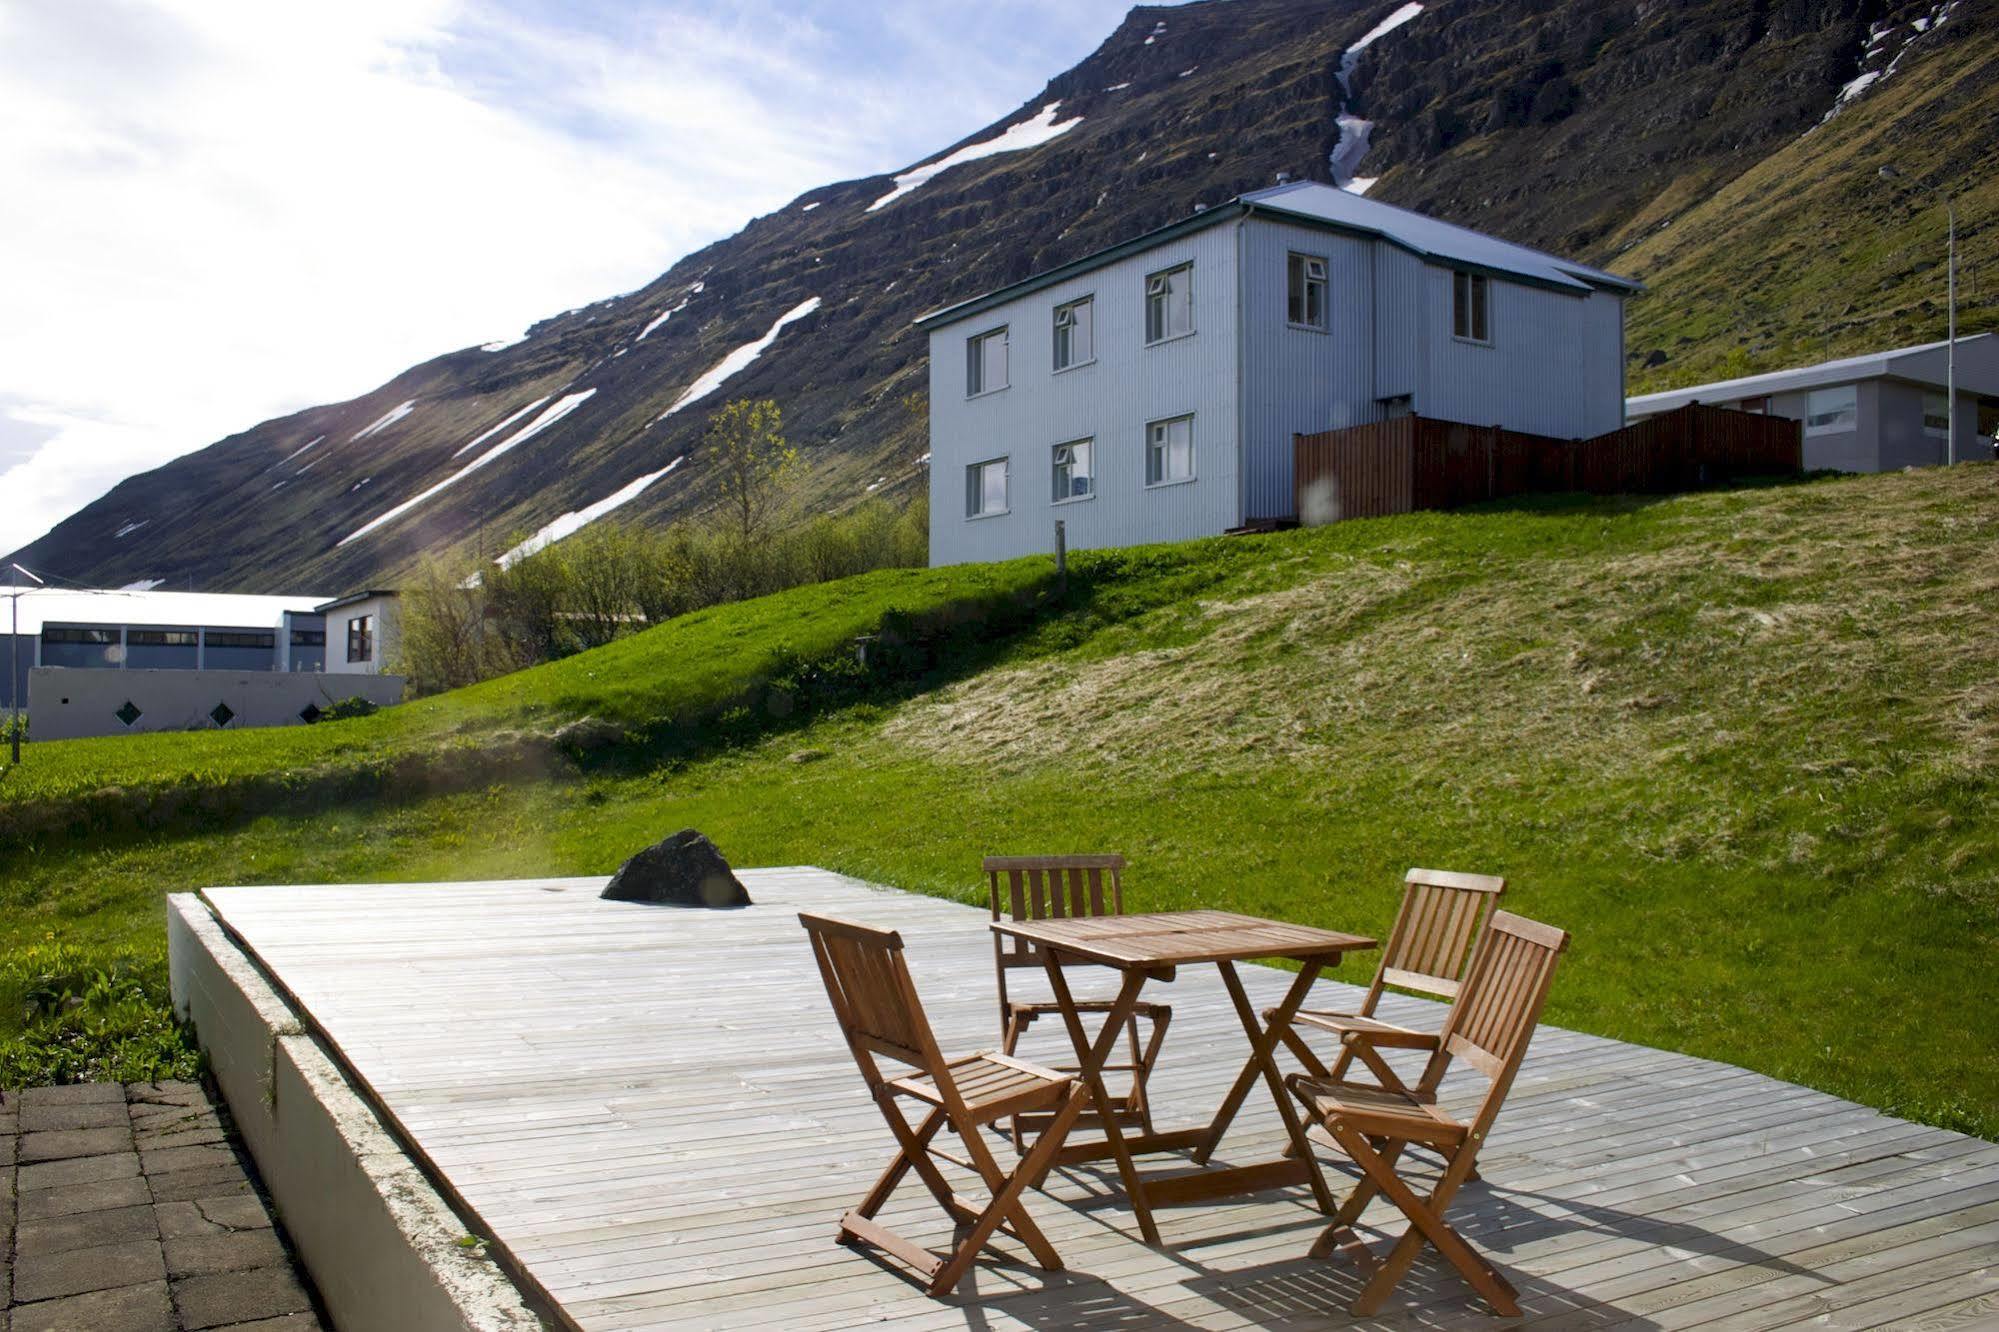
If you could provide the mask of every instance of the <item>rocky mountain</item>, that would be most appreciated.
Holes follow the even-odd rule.
[[[1134,10],[1097,50],[1004,120],[901,174],[824,185],[676,264],[647,287],[538,322],[520,342],[452,352],[412,368],[368,395],[267,422],[121,484],[14,557],[77,581],[268,591],[390,583],[430,552],[493,558],[605,516],[662,524],[699,512],[711,494],[698,444],[707,413],[734,395],[776,397],[809,464],[808,503],[835,510],[872,494],[906,498],[924,488],[924,340],[909,327],[915,315],[1094,250],[1288,174],[1368,188],[1376,196],[1635,275],[1651,288],[1629,311],[1634,389],[1941,335],[1942,190],[1958,195],[1965,266],[1961,330],[1998,326],[1999,192],[1984,169],[1999,136],[1999,0],[1209,0]]]

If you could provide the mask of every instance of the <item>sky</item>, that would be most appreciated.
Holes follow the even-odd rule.
[[[357,396],[430,356],[514,335],[539,318],[642,286],[686,254],[819,184],[899,170],[1016,109],[1111,33],[1130,0],[739,0],[555,0],[479,3],[445,0],[0,0],[0,431],[0,553],[20,547],[124,478],[280,414]]]

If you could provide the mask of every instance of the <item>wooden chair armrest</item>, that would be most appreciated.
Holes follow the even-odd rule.
[[[1357,1047],[1364,1044],[1376,1048],[1435,1050],[1440,1047],[1441,1039],[1439,1033],[1427,1033],[1398,1028],[1390,1030],[1343,1029],[1340,1033],[1342,1044]]]

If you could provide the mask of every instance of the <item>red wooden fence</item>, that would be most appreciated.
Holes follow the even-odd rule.
[[[1339,430],[1294,436],[1294,500],[1297,517],[1306,524],[1458,506],[1521,494],[1578,491],[1605,494],[1679,491],[1742,477],[1795,474],[1801,467],[1801,426],[1797,421],[1699,404],[1694,404],[1591,439],[1576,441],[1413,416]]]

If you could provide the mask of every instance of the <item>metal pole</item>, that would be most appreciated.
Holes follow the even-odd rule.
[[[1947,465],[1954,465],[1956,461],[1956,425],[1958,404],[1956,399],[1954,378],[1956,329],[1955,284],[1956,265],[1955,258],[1955,225],[1954,202],[1947,194],[1945,198],[1948,222],[1948,339],[1947,362]]]
[[[10,729],[11,765],[17,767],[20,763],[21,735],[20,716],[20,684],[18,668],[19,644],[18,621],[18,604],[23,591],[20,579],[23,574],[38,584],[44,581],[16,563],[9,566],[12,577],[10,640],[10,677],[9,681],[11,713]]]

